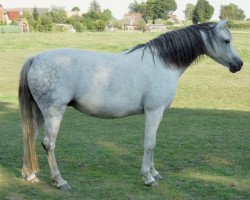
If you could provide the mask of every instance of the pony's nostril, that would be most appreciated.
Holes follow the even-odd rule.
[[[241,60],[240,65],[240,69],[243,65],[243,62]]]

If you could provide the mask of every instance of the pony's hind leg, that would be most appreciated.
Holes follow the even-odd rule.
[[[53,183],[60,189],[70,189],[70,187],[67,182],[63,179],[59,171],[54,153],[56,140],[59,129],[60,123],[62,119],[66,106],[63,106],[59,107],[52,107],[44,111],[45,125],[45,136],[42,142],[42,145],[46,152],[51,172]]]

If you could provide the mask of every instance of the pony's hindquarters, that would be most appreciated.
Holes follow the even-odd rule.
[[[43,117],[39,108],[34,100],[29,88],[28,84],[28,80],[27,76],[33,61],[35,57],[29,57],[26,61],[23,67],[20,75],[19,90],[19,102],[22,121],[23,138],[24,154],[24,163],[22,173],[24,177],[28,180],[36,177],[33,175],[39,171],[38,161],[36,152],[35,147],[35,141],[38,131],[39,126],[43,123]]]

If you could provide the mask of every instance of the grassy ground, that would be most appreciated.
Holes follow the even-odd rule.
[[[210,59],[206,58],[197,65],[190,67],[181,78],[177,96],[169,112],[165,114],[158,132],[155,160],[156,167],[164,177],[158,188],[148,188],[143,186],[140,174],[140,169],[143,147],[143,116],[134,116],[121,119],[107,120],[92,118],[69,108],[64,117],[57,142],[56,153],[59,167],[64,177],[71,185],[73,189],[68,192],[62,192],[54,188],[50,180],[50,173],[45,154],[40,144],[44,134],[40,134],[37,143],[37,149],[40,161],[41,172],[39,177],[41,181],[37,184],[30,184],[21,179],[20,172],[22,164],[22,138],[17,101],[17,91],[20,68],[26,57],[44,50],[65,47],[70,47],[106,51],[118,52],[157,36],[157,33],[93,33],[71,34],[60,33],[52,34],[5,34],[0,37],[0,129],[1,136],[0,143],[0,199],[16,200],[39,199],[160,199],[250,199],[250,193],[250,98],[250,33],[246,31],[233,31],[234,43],[245,64],[244,70],[233,75]]]

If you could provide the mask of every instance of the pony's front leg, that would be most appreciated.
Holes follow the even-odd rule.
[[[67,189],[71,189],[71,188],[67,182],[63,179],[59,171],[56,160],[54,151],[55,149],[55,145],[57,136],[59,129],[60,124],[65,108],[52,108],[54,109],[49,109],[46,113],[44,117],[45,119],[45,136],[42,142],[42,145],[46,152],[51,172],[52,178],[53,183],[57,186],[57,188],[65,190]]]
[[[145,129],[144,150],[143,160],[142,164],[141,171],[144,181],[144,184],[148,186],[156,186],[158,185],[156,181],[156,179],[162,178],[156,169],[155,171],[153,159],[154,150],[156,142],[156,135],[158,127],[163,115],[164,110],[164,106],[155,110],[145,111]]]

